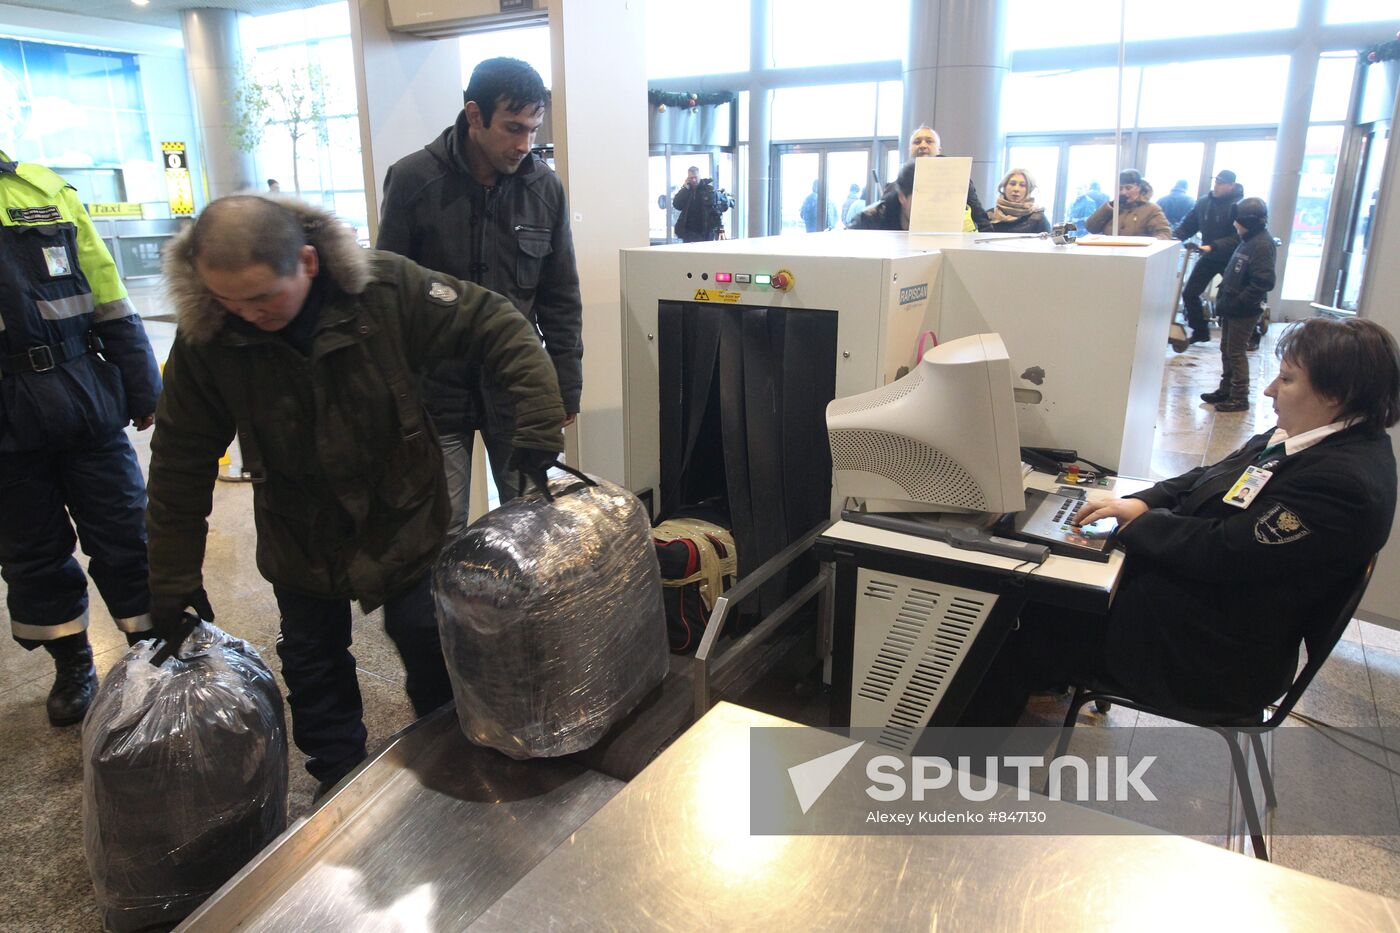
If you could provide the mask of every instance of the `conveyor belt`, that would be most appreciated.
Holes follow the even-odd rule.
[[[467,742],[458,727],[454,708],[449,706],[410,726],[310,817],[298,822],[192,915],[182,930],[344,931],[349,930],[459,930],[469,924],[624,786],[567,758],[517,761]]]

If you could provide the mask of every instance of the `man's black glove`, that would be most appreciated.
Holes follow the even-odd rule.
[[[211,622],[215,619],[205,589],[201,588],[188,595],[157,594],[152,596],[150,615],[156,636],[177,648],[193,628],[184,618],[184,610],[189,607],[204,621]]]
[[[530,479],[549,498],[548,469],[556,464],[559,455],[557,451],[516,447],[513,452],[507,468],[511,473],[519,473]],[[521,494],[526,491],[522,483]]]

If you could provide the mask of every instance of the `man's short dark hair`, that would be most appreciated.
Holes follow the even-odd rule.
[[[1316,317],[1291,325],[1280,338],[1275,348],[1275,356],[1305,370],[1314,391],[1340,404],[1344,418],[1359,417],[1368,426],[1377,430],[1388,428],[1400,420],[1400,351],[1394,337],[1381,325],[1364,318],[1335,319]]]
[[[899,172],[896,178],[896,185],[899,191],[908,196],[912,194],[912,189],[914,181],[915,167],[915,161],[911,159],[903,163]]]
[[[521,60],[508,57],[496,57],[481,62],[473,71],[464,95],[464,102],[475,101],[481,110],[483,125],[488,128],[499,103],[509,112],[516,112],[533,105],[536,112],[542,110],[550,101],[550,93],[533,67]]]
[[[278,277],[290,275],[299,267],[301,247],[307,244],[306,232],[298,215],[270,198],[250,195],[235,195],[218,199],[210,203],[197,219],[189,237],[186,258],[190,262],[225,271],[237,271],[261,264],[270,267]]]

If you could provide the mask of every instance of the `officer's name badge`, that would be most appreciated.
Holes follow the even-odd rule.
[[[1257,520],[1254,527],[1254,538],[1262,544],[1285,544],[1294,542],[1307,536],[1311,533],[1296,513],[1280,505],[1274,505]]]
[[[1239,508],[1246,508],[1273,475],[1271,471],[1251,465],[1246,467],[1244,471],[1221,499],[1227,504]]]
[[[433,281],[428,288],[428,297],[437,302],[446,305],[455,303],[459,297],[458,291],[446,283],[439,281]]]

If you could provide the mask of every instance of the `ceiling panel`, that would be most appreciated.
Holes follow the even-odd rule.
[[[321,5],[326,0],[150,0],[146,6],[137,6],[129,0],[4,0],[11,6],[124,21],[159,27],[180,28],[180,11],[192,7],[234,10],[254,15],[279,12]]]

